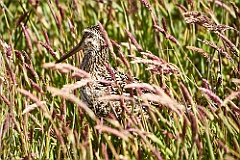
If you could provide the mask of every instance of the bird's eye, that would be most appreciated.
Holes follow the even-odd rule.
[[[90,34],[91,33],[87,31],[83,31],[82,35],[85,37],[89,36]]]

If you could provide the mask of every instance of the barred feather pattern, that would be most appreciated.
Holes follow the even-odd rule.
[[[109,59],[109,49],[106,44],[98,25],[94,25],[83,30],[82,35],[83,38],[75,49],[72,49],[77,52],[79,50],[77,48],[83,49],[84,53],[84,57],[80,67],[80,69],[84,70],[90,74],[92,81],[88,84],[80,88],[81,99],[90,107],[98,117],[103,117],[107,116],[111,113],[116,116],[117,119],[121,119],[122,114],[124,109],[123,105],[132,113],[141,118],[143,116],[147,117],[147,109],[142,105],[137,96],[133,96],[133,100],[123,100],[123,104],[120,100],[99,100],[99,98],[110,95],[121,95],[126,96],[130,98],[130,93],[123,87],[127,84],[132,83],[141,83],[135,78],[130,80],[126,74],[117,71],[110,66]],[[57,63],[70,56],[69,55],[65,55],[64,57],[57,61]],[[71,55],[74,54],[70,50],[69,54]]]
[[[120,119],[122,116],[123,109],[122,105],[119,100],[98,100],[98,98],[103,97],[109,95],[122,95],[128,97],[130,97],[130,93],[124,88],[125,85],[131,83],[139,83],[139,82],[136,78],[132,81],[128,79],[128,78],[124,73],[116,71],[116,70],[111,67],[111,69],[114,74],[115,78],[114,79],[110,73],[109,73],[107,68],[104,66],[96,65],[96,67],[94,67],[95,71],[94,72],[90,72],[90,74],[92,81],[91,83],[87,85],[80,88],[81,97],[84,102],[90,107],[98,117],[104,117],[108,116],[110,112],[114,115],[115,115],[117,119]],[[147,110],[141,103],[138,99],[136,95],[134,97],[134,103],[131,102],[133,101],[128,100],[124,100],[124,104],[128,109],[131,113],[135,114],[136,116],[140,118],[144,115],[146,117],[147,117],[147,113],[146,115]]]

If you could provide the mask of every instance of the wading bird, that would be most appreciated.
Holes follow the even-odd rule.
[[[138,117],[146,116],[147,109],[143,104],[137,97],[136,92],[134,97],[129,90],[124,88],[125,84],[136,83],[140,82],[135,78],[130,78],[125,74],[115,70],[109,63],[109,49],[105,42],[105,40],[100,29],[99,25],[95,25],[87,28],[82,31],[82,38],[80,42],[70,51],[56,62],[57,63],[61,62],[81,50],[85,51],[84,52],[84,57],[79,68],[89,73],[92,80],[93,81],[89,84],[80,88],[81,98],[98,117],[106,117],[111,113],[116,116],[117,119],[121,119],[123,114],[123,110],[128,110],[127,114],[134,114]],[[128,97],[132,97],[133,100],[99,100],[99,98],[108,95],[120,95]],[[103,83],[103,81],[112,82],[110,83]]]

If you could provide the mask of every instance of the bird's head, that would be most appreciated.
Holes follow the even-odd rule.
[[[55,62],[58,63],[64,60],[81,50],[85,50],[83,51],[87,53],[93,52],[97,52],[101,51],[101,50],[105,43],[105,41],[100,30],[99,26],[97,25],[94,26],[91,26],[87,28],[82,31],[82,38],[80,42],[70,51],[65,55],[59,59],[59,60]]]
[[[94,25],[96,26],[92,26],[87,28],[82,31],[82,39],[80,43],[79,44],[80,49],[82,49],[86,52],[93,51],[99,51],[101,50],[103,45],[105,42],[104,38],[103,38],[102,34],[98,25]]]

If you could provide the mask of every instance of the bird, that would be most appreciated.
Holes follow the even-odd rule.
[[[79,68],[89,73],[92,81],[89,85],[86,85],[80,88],[80,95],[83,102],[87,104],[90,109],[99,117],[107,117],[110,113],[114,115],[118,119],[122,119],[124,110],[123,104],[128,109],[130,113],[135,115],[139,118],[143,117],[147,117],[147,107],[141,104],[136,96],[136,92],[133,100],[126,100],[122,102],[118,100],[112,100],[108,101],[104,100],[99,100],[99,98],[109,95],[122,95],[130,97],[131,93],[129,90],[124,88],[126,84],[135,83],[141,82],[135,77],[131,78],[126,74],[116,70],[110,65],[109,56],[110,51],[108,47],[98,24],[83,29],[82,34],[82,38],[80,42],[71,50],[66,54],[55,62],[59,63],[63,61],[76,53],[81,50],[85,51],[84,52],[84,56]],[[103,83],[105,82],[112,82],[110,83]]]

